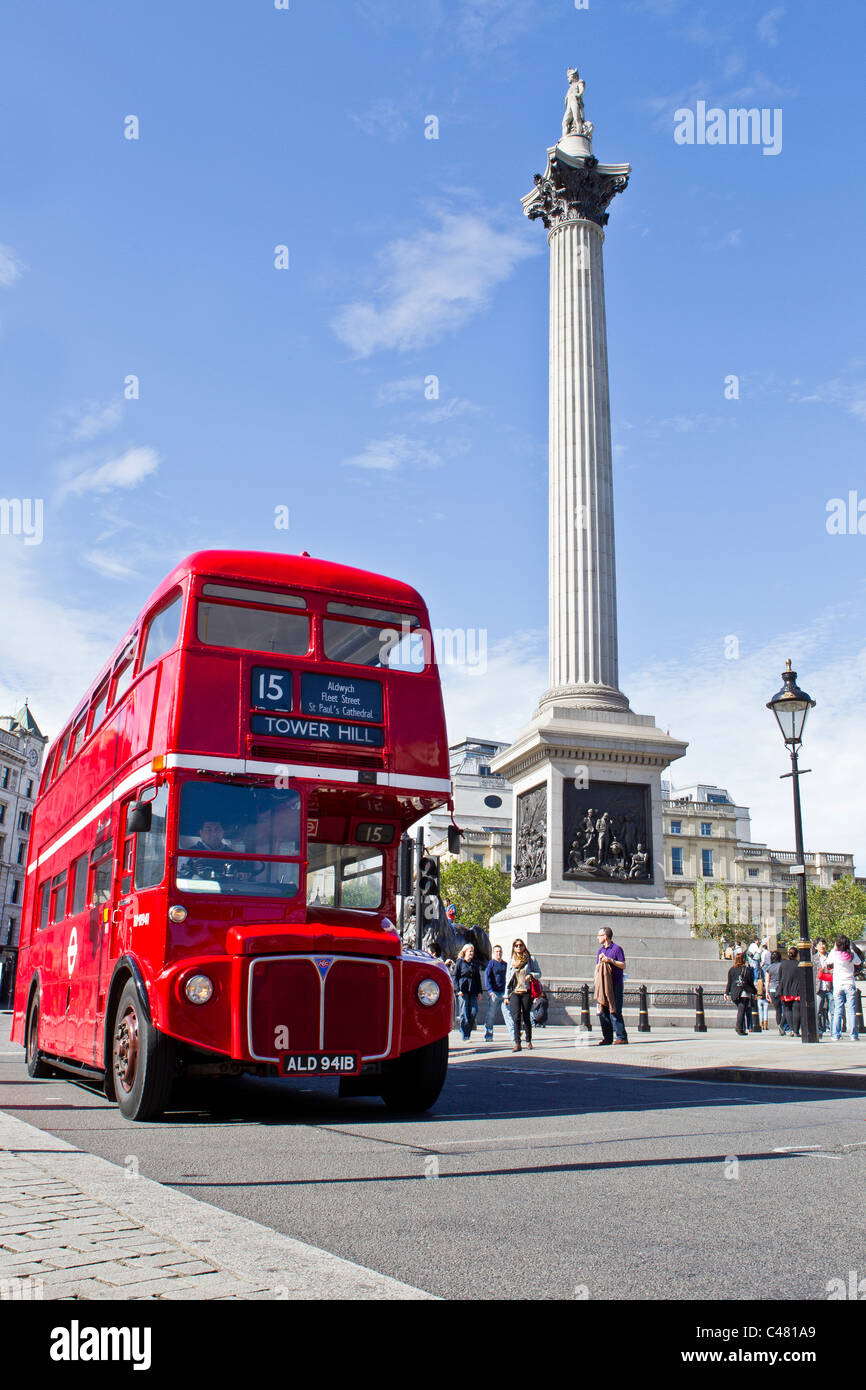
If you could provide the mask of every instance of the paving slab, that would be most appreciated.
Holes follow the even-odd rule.
[[[426,1300],[434,1296],[162,1185],[81,1150],[55,1136],[0,1111],[0,1206],[6,1215],[0,1233],[0,1300],[32,1299],[93,1300],[179,1299]]]

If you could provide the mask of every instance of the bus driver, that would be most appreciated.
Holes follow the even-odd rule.
[[[188,851],[213,852],[232,849],[231,843],[224,838],[224,827],[219,820],[204,820],[201,825],[198,838],[186,847]],[[220,876],[219,869],[226,867],[219,862],[211,859],[190,858],[183,860],[179,866],[179,874],[185,878],[201,878],[212,879]]]

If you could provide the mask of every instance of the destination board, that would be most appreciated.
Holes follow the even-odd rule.
[[[254,714],[251,717],[252,732],[267,736],[320,742],[335,745],[350,745],[382,748],[384,740],[383,729],[343,722]]]
[[[382,685],[375,681],[309,673],[303,673],[301,679],[301,713],[318,717],[381,722],[383,717]]]

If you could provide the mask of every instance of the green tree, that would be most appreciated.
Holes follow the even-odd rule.
[[[810,937],[813,941],[822,937],[826,939],[829,949],[833,949],[837,934],[844,934],[855,941],[861,940],[866,932],[866,886],[856,883],[851,876],[844,876],[825,889],[813,883],[807,883],[807,906]],[[799,908],[797,887],[793,886],[787,894],[784,925],[779,933],[780,944],[788,946],[799,940]]]
[[[508,906],[511,891],[510,876],[497,866],[488,868],[471,861],[461,861],[453,860],[442,866],[440,878],[442,900],[450,899],[456,910],[456,921],[463,925],[487,929],[491,917]]]

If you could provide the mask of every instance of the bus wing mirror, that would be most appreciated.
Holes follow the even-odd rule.
[[[133,802],[128,809],[126,823],[127,833],[140,832],[150,832],[152,824],[152,805],[148,803]]]
[[[402,834],[399,846],[398,877],[398,891],[402,897],[407,897],[411,895],[413,886],[413,844],[408,834]]]
[[[449,853],[456,855],[460,853],[461,843],[461,832],[456,826],[448,825],[448,845]]]

